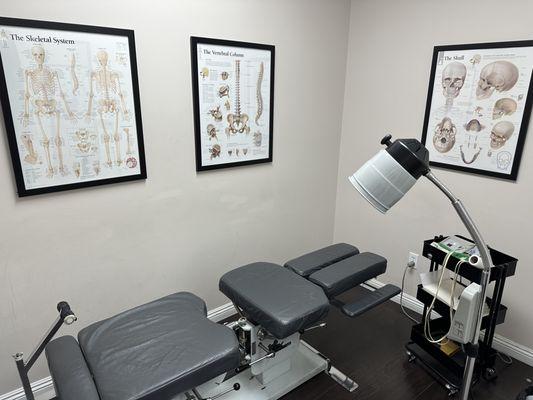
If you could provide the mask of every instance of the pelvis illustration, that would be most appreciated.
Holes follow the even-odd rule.
[[[228,133],[233,133],[231,134],[240,133],[249,133],[251,128],[247,125],[249,118],[247,114],[239,113],[237,114],[228,114],[227,119],[229,126],[226,131]]]

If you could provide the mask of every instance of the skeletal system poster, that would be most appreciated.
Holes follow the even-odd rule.
[[[462,49],[452,46],[435,51],[433,80],[424,129],[426,145],[430,152],[430,160],[435,165],[511,179],[515,180],[530,111],[529,90],[533,65],[533,48],[529,46],[476,48],[467,47]]]
[[[193,85],[197,85],[196,113],[197,123],[197,169],[210,169],[222,166],[232,166],[238,164],[259,162],[271,159],[271,120],[271,107],[273,55],[271,49],[249,47],[230,45],[215,41],[202,42],[200,38],[193,38],[194,64]]]
[[[31,193],[36,189],[74,186],[85,183],[141,175],[139,136],[130,61],[130,45],[128,36],[77,31],[37,28],[29,26],[3,25],[0,19],[0,51],[7,93],[4,97],[4,111],[10,110],[15,139],[24,191]]]

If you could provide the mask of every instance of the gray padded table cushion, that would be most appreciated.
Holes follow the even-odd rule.
[[[220,290],[239,307],[243,310],[244,314],[254,322],[262,326],[278,339],[283,339],[325,318],[329,310],[329,302],[322,289],[278,264],[259,262],[241,267],[231,271],[222,276],[219,283]]]
[[[167,296],[96,323],[80,331],[78,336],[79,342],[95,381],[102,400],[126,400],[171,398],[177,394],[190,389],[239,366],[238,342],[233,331],[206,318],[206,306],[203,300],[190,293],[182,292]]]
[[[340,261],[312,274],[309,278],[310,281],[322,287],[329,297],[334,297],[360,284],[385,272],[387,265],[387,259],[373,253],[365,252],[345,259]]]
[[[45,353],[54,385],[57,398],[63,400],[100,400],[94,381],[84,358],[81,350],[75,338],[71,336],[62,336],[50,342],[45,349]]]
[[[359,250],[350,244],[342,243],[337,244],[331,245],[296,258],[289,261],[285,264],[285,267],[302,276],[306,277],[321,269],[348,257],[358,254]]]

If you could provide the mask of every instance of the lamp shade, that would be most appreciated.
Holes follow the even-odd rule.
[[[388,146],[368,161],[357,171],[349,179],[352,184],[366,200],[370,202],[380,212],[385,213],[401,199],[416,182],[418,178],[429,171],[429,158],[427,149],[418,141],[413,139],[401,139],[392,143],[390,135],[385,137],[381,142]]]

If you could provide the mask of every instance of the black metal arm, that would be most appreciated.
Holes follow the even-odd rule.
[[[24,361],[23,352],[18,352],[13,356],[15,360],[25,394],[27,400],[35,400],[29,379],[28,374],[30,370],[41,354],[63,324],[69,325],[75,322],[77,318],[66,301],[62,301],[57,304],[57,309],[59,313],[58,317],[41,340],[29,357],[27,362]]]

